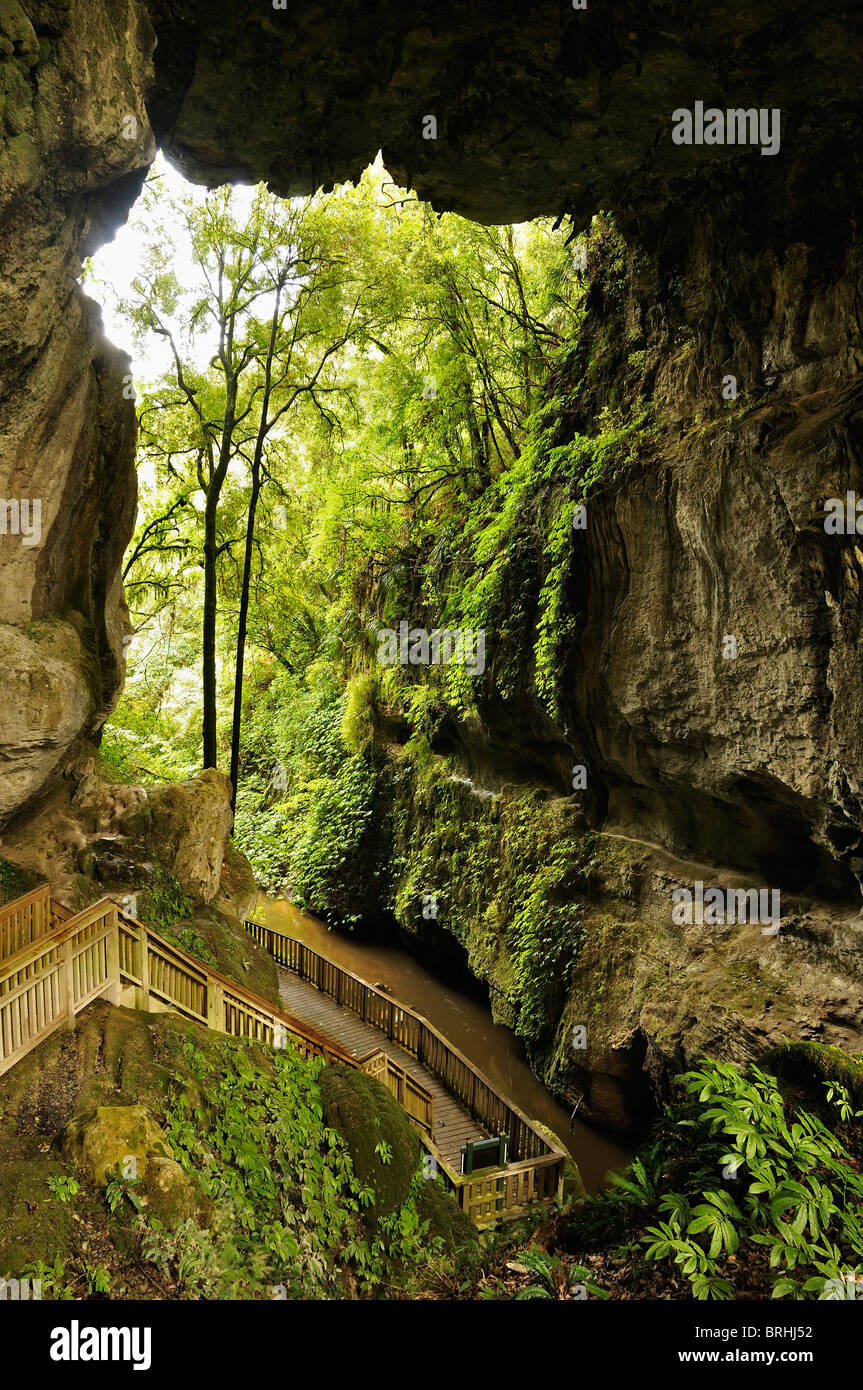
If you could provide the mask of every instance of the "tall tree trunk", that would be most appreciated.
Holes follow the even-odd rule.
[[[204,587],[202,649],[203,739],[203,768],[217,767],[216,702],[216,628],[217,606],[216,567],[216,512],[219,498],[212,484],[208,493],[205,512],[204,558]]]
[[[264,447],[271,424],[269,416],[272,387],[273,365],[281,316],[281,300],[284,283],[281,279],[277,287],[271,322],[264,378],[264,389],[251,469],[252,486],[248,513],[236,649],[234,695],[231,735],[230,779],[232,787],[231,808],[235,813],[238,783],[245,645],[247,630],[256,511],[262,483]]]
[[[238,621],[231,744],[230,777],[232,788],[231,811],[236,811],[242,710],[242,691],[244,671],[244,658],[250,595],[250,583],[253,552],[256,511],[261,487],[261,463],[256,451],[252,472],[252,485],[248,517]]]
[[[217,541],[217,520],[220,497],[232,456],[232,442],[235,423],[238,377],[226,368],[227,384],[225,413],[222,427],[218,463],[211,471],[207,487],[204,526],[204,605],[202,631],[203,763],[204,769],[217,767],[216,633],[218,596],[217,589],[217,560],[219,552]],[[232,323],[229,335],[229,352],[232,341],[233,327]]]

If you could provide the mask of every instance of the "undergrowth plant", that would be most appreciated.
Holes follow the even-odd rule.
[[[642,1245],[648,1262],[672,1261],[689,1280],[694,1298],[728,1300],[742,1294],[737,1273],[742,1255],[763,1252],[758,1265],[774,1299],[836,1299],[863,1270],[863,1176],[842,1141],[815,1116],[799,1108],[790,1117],[774,1077],[752,1064],[745,1073],[732,1063],[706,1062],[677,1078],[692,1102],[671,1115],[612,1190],[588,1203],[569,1236],[584,1242],[602,1230],[605,1238],[627,1240],[633,1254]]]
[[[384,1281],[401,1278],[436,1249],[417,1213],[415,1195],[423,1178],[418,1170],[409,1198],[399,1209],[370,1223],[363,1216],[375,1206],[374,1188],[359,1183],[342,1136],[325,1125],[317,1079],[324,1062],[304,1060],[291,1050],[269,1054],[244,1043],[226,1040],[206,1053],[190,1042],[184,1047],[185,1063],[198,1093],[194,1099],[185,1085],[175,1084],[165,1102],[164,1123],[176,1157],[185,1170],[195,1176],[212,1209],[206,1228],[189,1219],[170,1232],[153,1220],[143,1231],[143,1253],[162,1273],[177,1280],[192,1298],[269,1298],[277,1287],[289,1298],[333,1298],[346,1296],[352,1288],[369,1297]]]

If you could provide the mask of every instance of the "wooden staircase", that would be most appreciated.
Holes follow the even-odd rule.
[[[360,1069],[380,1079],[405,1109],[437,1171],[478,1227],[520,1215],[533,1203],[550,1204],[562,1189],[565,1154],[493,1089],[490,1082],[421,1016],[296,942],[257,924],[246,923],[254,938],[282,964],[337,1001],[347,1018],[356,1014],[387,1039],[359,1058],[329,1034],[262,999],[170,942],[106,897],[76,914],[51,897],[47,883],[0,909],[0,1076],[56,1031],[74,1027],[75,1017],[95,999],[151,1012],[171,1011],[218,1032],[283,1049],[290,1042],[302,1056]],[[511,1160],[503,1167],[461,1175],[436,1145],[432,1077],[489,1133],[507,1133]],[[429,1076],[417,1075],[411,1059],[419,1059]]]

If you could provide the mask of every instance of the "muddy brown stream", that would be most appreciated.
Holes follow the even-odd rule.
[[[261,893],[258,914],[268,925],[302,942],[342,968],[352,972],[370,984],[380,983],[398,1000],[424,1016],[529,1118],[540,1120],[556,1132],[575,1158],[588,1192],[597,1192],[611,1170],[624,1168],[629,1156],[626,1150],[576,1118],[570,1131],[570,1113],[559,1105],[531,1071],[520,1042],[510,1030],[493,1022],[489,1007],[449,981],[437,977],[400,944],[349,938],[328,928],[284,899],[267,899]]]

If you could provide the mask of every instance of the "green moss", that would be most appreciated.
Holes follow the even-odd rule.
[[[68,1256],[75,1247],[82,1209],[87,1204],[85,1199],[63,1203],[53,1196],[48,1186],[48,1178],[64,1176],[68,1171],[56,1156],[46,1156],[15,1146],[0,1158],[0,1277],[19,1277],[37,1262],[53,1263],[58,1257]]]
[[[449,931],[469,950],[473,972],[487,979],[508,998],[514,1027],[523,1036],[534,1041],[552,1032],[563,1007],[571,971],[579,955],[587,887],[597,838],[580,833],[577,808],[568,800],[548,800],[537,792],[513,793],[497,798],[478,798],[453,777],[440,758],[426,772],[407,767],[393,781],[391,814],[394,827],[394,913],[402,928],[419,935],[427,926],[431,909],[439,928]]]
[[[347,749],[354,754],[360,752],[374,739],[376,727],[376,701],[377,683],[373,673],[363,673],[352,678],[348,684],[340,728],[341,737]]]
[[[0,857],[0,906],[28,893],[44,882],[44,878],[5,858]]]
[[[794,1082],[808,1092],[814,1105],[821,1106],[825,1099],[824,1082],[833,1082],[845,1087],[856,1106],[863,1106],[863,1054],[849,1055],[838,1048],[811,1041],[787,1042],[769,1050],[762,1056],[760,1064],[778,1078]]]
[[[470,1218],[458,1205],[454,1197],[447,1192],[439,1181],[430,1179],[423,1181],[417,1192],[416,1205],[420,1220],[429,1223],[428,1232],[430,1237],[441,1239],[450,1250],[462,1247],[475,1247],[477,1243],[477,1230]]]
[[[402,1205],[409,1197],[420,1158],[421,1144],[404,1111],[382,1083],[364,1073],[344,1067],[329,1066],[323,1070],[318,1078],[326,1123],[341,1134],[347,1146],[359,1181],[375,1192],[374,1217],[386,1216]]]
[[[146,890],[141,896],[139,910],[140,919],[160,932],[174,929],[178,921],[192,915],[192,901],[184,892],[177,879],[166,870],[156,858],[153,867],[148,876]]]

